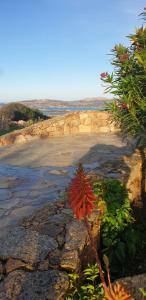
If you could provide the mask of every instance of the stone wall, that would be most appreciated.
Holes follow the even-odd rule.
[[[54,137],[68,135],[70,134],[89,133],[109,132],[118,130],[114,126],[110,124],[108,112],[102,111],[104,112],[94,111],[86,111],[82,112],[76,112],[63,116],[59,117],[55,117],[51,119],[41,122],[31,126],[24,129],[18,130],[0,137],[0,145],[3,146],[15,143],[20,143],[28,141],[34,139],[38,137]]]
[[[135,149],[135,150],[132,155],[123,157],[126,165],[129,169],[130,170],[126,172],[129,173],[128,179],[125,171],[125,176],[126,180],[125,180],[127,191],[128,189],[128,196],[131,202],[139,211],[141,215],[141,210],[142,208],[145,212],[146,215],[146,205],[145,201],[146,197],[146,148],[145,150]]]
[[[0,299],[9,299],[14,300],[18,299],[29,300],[42,300],[46,299],[55,300],[65,300],[64,296],[69,286],[69,280],[68,273],[79,271],[84,260],[87,264],[94,257],[90,244],[87,231],[83,221],[79,221],[73,217],[72,211],[68,207],[65,200],[59,200],[48,204],[30,217],[26,218],[18,225],[12,229],[8,229],[6,233],[0,236]],[[92,232],[96,243],[99,236],[100,221],[99,214],[100,212],[96,209],[92,214],[89,221],[92,225]]]

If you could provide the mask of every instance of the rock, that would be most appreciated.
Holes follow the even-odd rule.
[[[0,181],[0,189],[12,188],[16,188],[19,184],[19,186],[27,181],[27,180],[20,178],[19,178],[16,176],[1,176]]]
[[[76,271],[76,273],[79,269],[80,265],[79,255],[77,250],[73,250],[71,251],[64,251],[62,255],[60,264],[61,268],[67,270],[72,271]]]
[[[80,114],[80,118],[81,120],[84,119],[88,119],[88,113],[86,112],[82,112],[82,114]]]
[[[15,187],[15,183],[17,179],[16,177],[6,176],[1,176],[0,181],[0,189],[4,188],[13,187],[13,184]]]
[[[130,172],[128,180],[126,184],[127,190],[128,190],[128,194],[130,201],[136,203],[136,202],[140,203],[141,199],[141,195],[142,173],[142,158],[139,150],[135,150],[135,152],[130,156],[125,156],[124,159],[130,170]]]
[[[56,241],[52,238],[47,236],[48,235],[42,235],[37,232],[25,229],[19,228],[21,227],[17,227],[12,230],[9,230],[4,236],[0,237],[0,256],[2,259],[13,258],[19,259],[24,261],[24,262],[32,264],[44,260],[48,254],[50,252],[56,249],[58,245]]]
[[[61,251],[58,249],[55,250],[49,254],[49,261],[51,265],[55,266],[59,266],[60,265],[61,257]]]
[[[4,188],[0,189],[0,201],[4,201],[8,199],[10,199],[11,195],[11,192],[7,189],[2,189]]]
[[[67,215],[71,217],[73,217],[73,214],[72,209],[68,208],[63,208],[61,211],[62,214]]]
[[[61,226],[68,223],[69,221],[72,217],[67,215],[62,214],[60,213],[61,214],[56,214],[48,217],[48,223],[53,224],[51,223]]]
[[[51,300],[59,300],[64,299],[63,297],[65,293],[68,288],[69,284],[68,276],[65,273],[53,270],[41,272],[39,271],[30,273],[22,271],[15,271],[9,274],[5,280],[0,284],[0,300],[8,299],[15,300],[19,299],[20,300],[42,300],[46,299]]]
[[[35,230],[40,232],[42,234],[49,235],[51,237],[56,238],[56,236],[60,234],[62,231],[63,233],[64,227],[62,226],[56,226],[58,225],[51,223],[53,224],[44,223],[46,224],[40,224],[40,226],[38,226]]]
[[[67,214],[62,214],[62,209],[60,208],[64,207],[64,202],[63,204],[61,200],[60,203],[56,201],[54,205],[49,203],[47,207],[46,205],[45,207],[40,209],[36,212],[30,217],[24,219],[21,223],[23,227],[31,230],[36,231],[43,235],[47,235],[56,239],[57,236],[64,234],[65,223],[66,223],[71,219],[71,215]],[[59,212],[58,214],[55,212]]]
[[[63,232],[64,228],[63,226],[57,226],[57,225],[52,223],[51,225],[50,222],[48,222],[44,220],[44,222],[41,222],[37,221],[39,222],[34,221],[32,224],[30,229],[34,231],[38,232],[43,235],[47,235],[51,237],[55,238],[60,234]]]
[[[40,224],[43,224],[47,222],[50,223],[52,222],[47,219],[53,215],[56,215],[57,209],[57,205],[59,202],[60,201],[55,201],[52,203],[50,203],[46,205],[42,208],[37,210],[32,216],[33,217],[28,217],[24,218],[22,222],[21,221],[21,226],[25,227],[26,228],[31,228],[33,231],[33,226],[36,226],[37,224],[38,228]]]
[[[22,269],[33,270],[33,266],[25,263],[26,262],[24,262],[20,260],[10,258],[10,260],[9,258],[5,265],[5,269],[7,274],[13,271],[18,269]]]
[[[142,275],[131,276],[133,277],[128,277],[121,279],[120,279],[117,281],[123,283],[124,286],[128,288],[127,289],[131,291],[133,296],[135,300],[142,300],[144,299],[141,292],[140,293],[139,288],[143,288],[146,292],[146,274],[140,274]]]
[[[91,125],[79,125],[79,132],[82,133],[88,133],[92,132]]]
[[[84,249],[88,236],[87,230],[83,222],[77,220],[73,220],[68,226],[67,228],[65,240],[65,244],[64,248],[69,251],[78,249],[79,253],[80,252]]]
[[[0,201],[0,209],[8,209],[6,210],[13,209],[11,208],[16,206],[19,205],[20,199],[21,198],[18,198],[14,197],[16,198],[4,199],[5,198],[1,199],[4,201]],[[1,195],[1,190],[0,192],[0,197]]]
[[[27,139],[26,139],[25,135],[19,134],[21,135],[16,136],[15,141],[15,143],[22,143],[26,142]]]
[[[49,265],[49,260],[47,259],[45,260],[41,262],[40,261],[37,267],[38,270],[43,271],[47,271],[49,269],[50,263]]]
[[[78,262],[80,256],[80,267],[85,266],[86,268],[87,263],[94,263],[95,261],[95,257],[94,257],[88,234],[86,227],[83,221],[74,220],[67,226],[66,230],[65,243],[64,248],[64,252],[61,261],[61,267],[66,269],[69,270],[77,271],[79,267]],[[99,243],[100,226],[101,220],[100,214],[101,212],[96,209],[95,209],[91,215],[89,221],[91,228],[92,235],[95,243],[96,248],[97,247]]]
[[[64,244],[65,240],[65,238],[64,234],[65,236],[64,231],[63,233],[58,235],[56,239],[58,243],[60,249],[61,248],[62,248]]]

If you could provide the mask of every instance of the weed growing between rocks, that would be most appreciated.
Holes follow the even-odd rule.
[[[101,283],[99,283],[99,271],[97,265],[98,264],[93,265],[88,265],[88,267],[79,275],[74,273],[69,275],[70,279],[70,290],[65,300],[89,299],[92,300],[97,299],[97,297],[102,297],[103,300],[105,299],[104,296],[104,291]],[[80,283],[80,277],[82,277],[82,283]]]
[[[145,292],[144,288],[139,288],[139,290],[141,293],[143,297],[144,300],[146,297],[146,290]]]

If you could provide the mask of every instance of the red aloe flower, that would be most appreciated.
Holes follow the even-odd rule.
[[[97,199],[92,190],[90,182],[83,168],[82,164],[79,164],[76,174],[71,183],[68,191],[68,195],[70,207],[71,207],[75,216],[79,219],[85,218],[85,217],[90,215],[94,207],[94,203]]]
[[[107,78],[109,74],[107,73],[109,72],[104,72],[100,74],[101,78],[103,79]]]

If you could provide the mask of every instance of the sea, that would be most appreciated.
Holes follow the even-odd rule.
[[[100,107],[50,107],[46,108],[48,107],[43,108],[39,107],[39,111],[40,110],[42,111],[44,115],[51,116],[55,116],[64,115],[71,112],[80,111],[101,111],[105,110],[105,107],[101,106],[102,107],[98,106]]]

